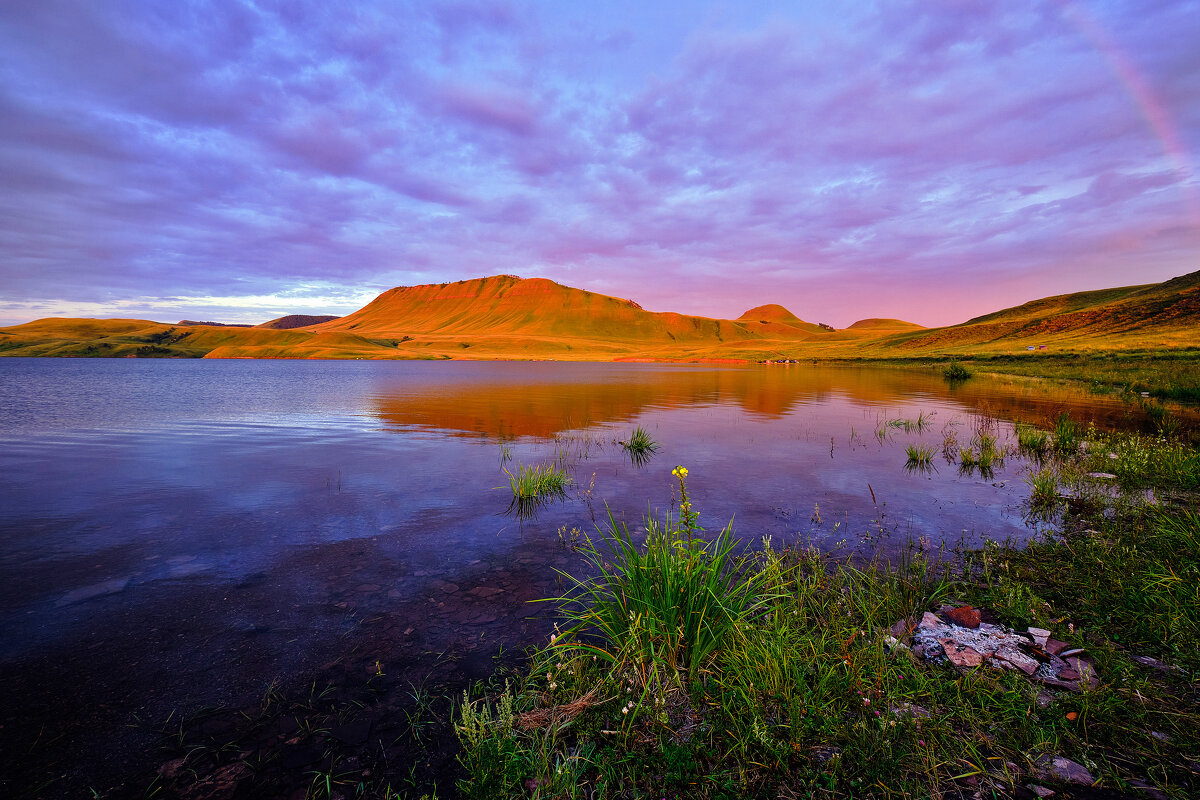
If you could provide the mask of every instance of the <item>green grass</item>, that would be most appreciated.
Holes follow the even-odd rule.
[[[1064,530],[1020,548],[993,544],[943,563],[914,546],[892,562],[838,563],[812,549],[763,549],[713,570],[717,553],[733,543],[726,528],[711,545],[700,544],[691,506],[653,526],[643,546],[612,521],[590,551],[597,581],[580,580],[561,602],[567,625],[502,692],[477,692],[462,703],[458,717],[464,773],[459,789],[468,798],[564,797],[697,798],[1011,796],[1040,754],[1062,755],[1084,764],[1109,788],[1119,792],[1141,780],[1174,797],[1195,796],[1200,786],[1193,763],[1200,748],[1200,709],[1195,702],[1195,681],[1200,672],[1200,518],[1194,508],[1200,457],[1194,448],[1160,438],[1078,431],[1091,445],[1086,452],[1065,448],[1029,478],[1035,498],[1057,496],[1060,482],[1105,463],[1130,494],[1093,493],[1067,506]],[[1017,673],[982,668],[960,672],[888,646],[888,630],[896,620],[934,609],[947,600],[987,607],[1003,624],[1046,626],[1056,638],[1087,649],[1102,679],[1098,687],[1078,694],[1042,686]],[[1000,452],[993,430],[979,424],[971,453]],[[1172,666],[1158,669],[1135,662],[1134,656],[1150,656]],[[1141,496],[1147,487],[1167,501],[1152,507]]]
[[[912,469],[922,469],[932,467],[932,460],[938,449],[931,446],[921,445],[908,445],[905,449],[907,457],[907,462],[906,466]]]
[[[559,464],[527,466],[518,464],[515,473],[503,467],[504,473],[508,476],[513,498],[507,513],[514,514],[523,519],[534,517],[541,506],[566,497],[566,487],[572,482],[568,474]]]
[[[1043,459],[1048,451],[1050,444],[1050,438],[1048,434],[1030,425],[1018,423],[1015,427],[1017,436],[1018,448],[1021,453],[1039,460]]]
[[[973,377],[974,372],[960,363],[953,362],[944,367],[943,372],[943,376],[947,381],[954,382],[962,381]]]
[[[1032,472],[1025,478],[1031,490],[1030,501],[1034,509],[1046,509],[1051,507],[1059,500],[1058,477],[1052,468],[1044,467],[1036,472]]]

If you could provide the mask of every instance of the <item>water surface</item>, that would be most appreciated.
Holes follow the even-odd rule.
[[[274,679],[288,680],[345,661],[347,653],[407,675],[450,663],[464,675],[485,675],[498,648],[519,649],[546,635],[551,607],[527,602],[557,592],[555,569],[578,569],[579,557],[560,541],[572,528],[591,533],[608,510],[636,530],[648,511],[671,509],[674,465],[687,465],[692,499],[710,532],[731,520],[744,540],[865,555],[978,544],[986,538],[1023,540],[1037,531],[1026,518],[1025,464],[1013,456],[988,475],[958,469],[956,453],[981,425],[990,425],[1002,444],[1012,444],[1012,426],[991,416],[1044,420],[1065,409],[1076,418],[1114,426],[1130,415],[1122,404],[1034,381],[977,379],[951,388],[934,372],[805,366],[721,367],[694,365],[441,362],[188,361],[0,359],[0,675],[25,698],[6,712],[4,735],[29,736],[37,709],[49,705],[79,749],[102,746],[135,715],[154,716],[201,704],[244,702]],[[564,464],[574,479],[568,497],[525,522],[503,515],[511,499],[504,468],[552,462]],[[617,443],[640,424],[661,446],[648,464],[634,465]],[[933,471],[906,471],[904,447],[919,444],[937,449]],[[925,420],[921,431],[884,426],[889,419]]]

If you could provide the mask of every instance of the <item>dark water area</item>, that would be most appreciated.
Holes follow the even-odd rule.
[[[990,475],[962,471],[941,453],[950,441],[965,447],[980,425],[993,425],[1001,445],[1016,443],[1009,419],[1046,421],[1062,411],[1105,428],[1140,422],[1122,402],[1034,381],[977,379],[952,388],[934,371],[829,367],[451,362],[349,362],[0,359],[0,676],[8,696],[0,715],[0,787],[14,797],[139,796],[161,762],[160,721],[201,708],[253,704],[271,685],[300,686],[319,679],[347,683],[383,673],[394,692],[429,682],[458,688],[549,635],[554,607],[528,602],[558,593],[557,569],[575,571],[581,560],[562,540],[573,528],[591,534],[607,509],[636,529],[647,513],[671,508],[675,464],[689,467],[689,489],[704,526],[714,532],[731,519],[742,539],[866,557],[1036,536],[1038,523],[1027,520],[1026,464],[1012,455]],[[524,521],[503,515],[512,498],[504,468],[553,462],[564,465],[574,480],[566,498]],[[661,446],[646,465],[633,464],[618,443],[640,424]],[[908,444],[936,449],[932,471],[905,469]],[[921,431],[884,425],[889,419],[925,420]]]

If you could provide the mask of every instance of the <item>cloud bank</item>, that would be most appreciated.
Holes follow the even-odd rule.
[[[45,316],[134,316],[256,322],[284,313],[346,313],[389,287],[511,273],[635,299],[648,308],[731,318],[763,302],[780,302],[803,318],[843,326],[861,317],[900,317],[927,325],[946,324],[1047,294],[1161,280],[1200,268],[1200,47],[1200,4],[1193,2],[979,2],[944,0],[874,3],[685,4],[433,3],[207,2],[43,0],[0,7],[0,323]]]

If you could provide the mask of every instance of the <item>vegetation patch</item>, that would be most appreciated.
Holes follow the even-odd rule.
[[[1031,460],[1031,506],[1062,503],[1061,528],[1021,550],[998,543],[943,559],[912,545],[901,559],[860,564],[837,562],[814,550],[764,547],[752,554],[738,554],[729,526],[711,543],[701,544],[680,470],[681,507],[661,523],[649,520],[644,544],[614,523],[584,549],[600,577],[577,581],[561,601],[566,625],[501,690],[482,688],[461,699],[456,717],[464,775],[458,788],[464,797],[728,798],[1006,796],[1052,788],[1067,795],[1079,781],[1120,794],[1142,787],[1178,798],[1200,792],[1200,517],[1193,511],[1200,459],[1195,449],[1176,441],[1133,434],[1108,435],[1062,422],[1043,438],[1027,433],[1025,451],[1045,451],[1044,461]],[[946,634],[973,626],[1021,638],[1022,653],[973,659]],[[973,460],[999,450],[985,428],[972,438]],[[927,651],[915,639],[921,626],[947,641]]]

